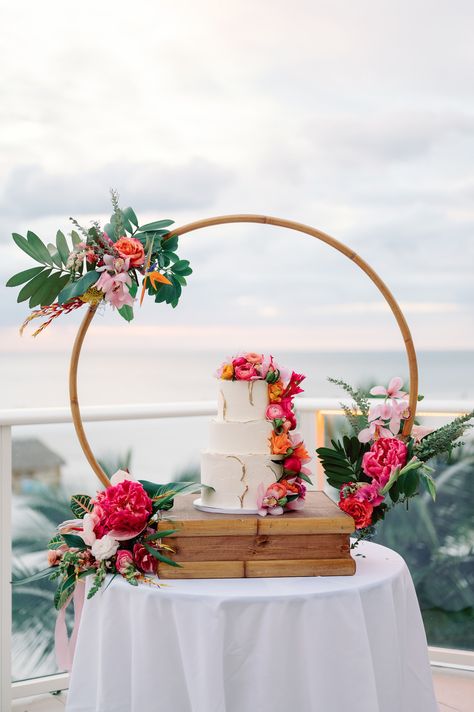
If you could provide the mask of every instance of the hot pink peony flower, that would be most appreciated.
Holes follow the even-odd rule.
[[[116,555],[116,567],[118,572],[123,575],[126,574],[134,563],[133,555],[129,550],[119,549]]]
[[[379,483],[380,487],[384,487],[393,471],[398,467],[402,467],[406,464],[407,456],[407,447],[405,443],[395,438],[379,438],[371,447],[370,451],[364,454],[362,461],[362,468],[365,474],[371,477]]]
[[[235,368],[239,366],[243,366],[247,364],[247,359],[243,356],[236,356],[236,357],[232,359],[232,364]]]
[[[266,417],[268,420],[281,419],[285,419],[285,412],[280,403],[271,403],[267,408],[266,413]]]
[[[99,493],[94,503],[93,513],[98,517],[98,522],[94,529],[96,536],[100,538],[106,534],[110,534],[114,538],[119,541],[135,538],[145,528],[152,511],[152,501],[140,483],[128,480],[124,481]]]
[[[150,554],[143,544],[136,542],[133,548],[133,554],[134,562],[138,569],[145,573],[152,574],[156,574],[158,567],[158,563],[156,558]]]
[[[250,380],[254,377],[258,375],[255,368],[253,364],[246,363],[243,365],[235,366],[235,376],[237,380]]]

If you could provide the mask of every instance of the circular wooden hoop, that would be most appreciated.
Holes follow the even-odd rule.
[[[248,214],[240,214],[215,217],[196,221],[175,229],[167,235],[166,239],[211,226],[234,223],[259,223],[283,227],[315,237],[343,254],[360,267],[376,286],[388,304],[398,324],[405,346],[409,369],[410,386],[409,407],[409,416],[405,421],[402,436],[406,437],[410,435],[415,417],[418,395],[418,371],[416,354],[410,330],[403,314],[394,296],[380,277],[367,263],[352,250],[328,234],[301,223],[268,216]],[[106,487],[110,486],[110,481],[93,454],[84,431],[79,406],[77,388],[77,371],[79,358],[85,335],[95,314],[97,306],[90,306],[77,334],[71,356],[69,379],[70,399],[72,418],[79,441],[87,460],[100,481]]]

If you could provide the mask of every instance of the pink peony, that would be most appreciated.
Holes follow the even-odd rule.
[[[282,404],[276,403],[271,403],[267,408],[266,413],[266,417],[268,420],[281,419],[285,419],[285,414],[284,410],[281,405]]]
[[[94,530],[97,538],[109,534],[118,541],[131,539],[137,536],[146,526],[152,512],[152,501],[140,483],[129,480],[125,480],[115,485],[98,494],[94,504],[93,514],[97,516],[98,520]]]
[[[150,554],[143,544],[136,542],[133,548],[133,556],[134,562],[138,569],[145,573],[152,574],[156,574],[158,567],[158,563],[156,558]]]
[[[407,456],[407,447],[405,443],[395,438],[380,438],[372,444],[370,451],[364,454],[362,462],[362,468],[365,474],[377,481],[381,487],[385,486],[394,470],[398,467],[402,467],[406,464]]]
[[[122,549],[118,549],[116,556],[116,566],[117,570],[120,574],[125,575],[133,565],[134,561],[132,553],[128,550]]]
[[[235,376],[237,380],[250,380],[254,377],[258,375],[253,364],[247,363],[243,365],[235,366]]]

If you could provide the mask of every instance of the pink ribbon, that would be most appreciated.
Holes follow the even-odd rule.
[[[55,626],[55,650],[58,669],[63,670],[70,671],[72,667],[77,637],[81,618],[85,595],[85,585],[83,581],[78,581],[72,596],[71,595],[58,613]],[[66,610],[72,599],[74,607],[74,616],[73,631],[69,639],[65,618]]]

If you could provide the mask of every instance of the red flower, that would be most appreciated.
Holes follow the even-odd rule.
[[[157,559],[151,554],[148,551],[142,543],[136,542],[133,548],[133,554],[134,562],[138,569],[145,573],[152,574],[157,574],[158,564]]]
[[[284,394],[284,398],[290,398],[295,395],[303,392],[303,389],[299,387],[301,382],[305,379],[305,376],[301,374],[298,374],[293,371],[289,382]]]
[[[357,500],[353,495],[341,499],[339,502],[339,508],[354,519],[355,527],[358,529],[362,529],[371,525],[372,521],[373,506],[367,500],[361,501]]]
[[[129,480],[124,480],[118,484],[110,487],[98,494],[94,504],[93,513],[99,518],[93,530],[99,539],[105,534],[109,534],[118,541],[131,539],[138,535],[145,527],[152,513],[152,501],[140,483]]]
[[[296,473],[300,472],[302,465],[301,460],[297,457],[293,455],[287,457],[283,462],[283,466],[285,470],[289,470]]]
[[[362,468],[365,474],[377,481],[381,487],[384,487],[393,471],[398,467],[402,467],[406,464],[407,456],[407,447],[405,443],[395,438],[380,438],[372,444],[369,452],[364,453],[362,464]]]

